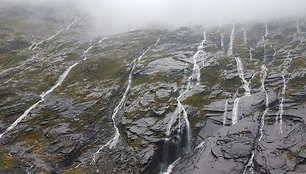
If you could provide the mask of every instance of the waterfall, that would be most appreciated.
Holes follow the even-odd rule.
[[[64,31],[65,30],[61,29],[58,31],[53,35],[46,39],[41,40],[40,42],[31,44],[31,46],[27,49],[31,49],[33,50],[37,49],[37,47],[45,42],[47,43],[48,42]],[[75,20],[71,23],[70,23],[66,29],[67,30],[69,30],[71,26],[79,20],[79,18]]]
[[[77,22],[79,22],[77,21],[81,18],[78,18],[74,20],[67,26],[66,30],[69,30],[71,27],[73,25]]]
[[[249,168],[249,172],[253,174],[254,174],[254,169],[253,171],[254,165],[253,159],[254,161],[255,152],[253,151],[251,156],[249,160],[247,165],[246,165],[244,169],[243,174],[245,174],[248,168]]]
[[[221,51],[225,52],[223,51],[225,50],[224,47],[224,35],[225,34],[221,33]]]
[[[302,36],[300,42],[295,49],[288,51],[287,56],[283,63],[280,66],[281,74],[283,85],[281,92],[281,99],[279,107],[279,110],[276,117],[276,125],[279,126],[279,132],[281,135],[282,131],[283,121],[284,103],[284,99],[286,92],[287,86],[287,82],[290,80],[285,78],[288,73],[288,69],[292,61],[291,52],[298,49],[303,42],[303,38]]]
[[[113,137],[104,145],[103,145],[93,154],[92,161],[91,163],[95,163],[98,155],[105,147],[109,146],[110,149],[115,148],[118,142],[120,137],[120,133],[116,123],[116,117],[119,111],[123,106],[125,102],[131,86],[134,69],[135,69],[137,64],[140,62],[143,57],[151,48],[151,46],[150,46],[137,58],[132,62],[132,67],[130,71],[127,83],[127,86],[122,97],[120,101],[113,111],[112,117],[113,126],[115,130],[115,133]],[[158,38],[155,44],[153,45],[157,45],[160,39]]]
[[[252,53],[252,48],[250,46],[249,51],[249,58],[251,62],[253,58]]]
[[[165,137],[163,152],[164,150],[162,162],[161,172],[165,172],[164,171],[168,162],[169,145],[172,131],[171,130],[174,124],[178,121],[178,134],[182,133],[181,132],[181,116],[183,116],[183,119],[185,123],[186,137],[186,147],[185,151],[190,153],[191,149],[191,137],[190,124],[186,110],[180,101],[182,97],[194,87],[200,85],[200,69],[198,65],[197,64],[197,60],[198,56],[204,52],[204,43],[207,42],[206,32],[204,29],[203,35],[203,39],[202,41],[197,48],[196,52],[193,56],[193,70],[191,76],[187,78],[187,84],[184,91],[177,97],[176,102],[177,100],[177,105],[176,109],[169,122],[167,126],[166,133],[166,139]],[[186,72],[186,63],[185,65],[185,74]]]
[[[161,172],[161,174],[170,174],[172,171],[175,165],[180,161],[181,157],[179,157],[179,158],[174,161],[174,162],[170,164],[165,172]]]
[[[269,109],[268,106],[269,108],[268,94],[265,88],[265,81],[267,76],[267,72],[268,70],[265,65],[262,65],[261,68],[261,74],[260,72],[262,90],[265,94],[265,108],[266,106],[264,113],[262,114],[260,123],[261,123],[259,130],[260,136],[258,140],[260,142],[263,136],[263,130],[265,123],[265,116],[267,113]],[[247,165],[245,167],[243,173],[244,174],[248,171],[253,174],[254,174],[254,164],[255,150],[253,150],[251,156],[248,161]]]
[[[233,55],[233,45],[235,34],[234,36],[235,32],[235,24],[232,25],[232,29],[231,33],[229,46],[228,51],[228,55],[229,57]]]
[[[194,82],[196,82],[196,86],[198,86],[200,83],[200,68],[197,63],[198,60],[197,60],[200,54],[203,54],[204,50],[204,44],[207,40],[206,36],[206,32],[204,29],[203,35],[203,39],[202,41],[197,48],[197,50],[195,54],[193,56],[193,63],[192,80]]]
[[[67,68],[62,75],[60,75],[54,86],[53,86],[48,90],[40,95],[40,100],[34,104],[29,108],[16,120],[1,134],[0,133],[0,138],[2,138],[4,134],[5,134],[16,127],[23,119],[27,117],[30,112],[35,108],[37,107],[37,105],[44,101],[46,96],[50,94],[52,92],[59,86],[60,86],[69,73],[78,63],[75,63]]]
[[[267,57],[267,53],[266,48],[267,40],[266,40],[268,36],[269,32],[268,31],[268,27],[266,23],[264,24],[265,26],[265,32],[263,37],[262,35],[262,39],[264,51],[264,61],[266,61]]]
[[[235,57],[235,59],[236,61],[238,74],[243,83],[243,85],[245,92],[245,96],[250,96],[251,94],[250,90],[249,83],[244,77],[244,74],[243,65],[239,57]]]
[[[59,77],[55,84],[50,89],[45,92],[43,92],[40,96],[40,100],[27,109],[24,113],[7,128],[1,135],[0,133],[0,138],[2,138],[4,134],[5,134],[16,127],[23,119],[27,117],[30,112],[37,107],[37,105],[44,101],[46,96],[53,92],[56,88],[60,86],[70,72],[75,66],[79,64],[79,62],[77,62],[67,68]],[[55,34],[47,39],[45,40],[48,41],[52,39],[57,36],[57,35],[63,31],[62,29]],[[34,50],[39,44],[39,43],[32,49]],[[44,42],[44,40],[40,42],[40,43]],[[87,53],[89,51],[88,49]],[[84,54],[86,52],[85,50]],[[87,59],[82,59],[85,60]]]
[[[265,88],[265,81],[267,77],[267,72],[268,70],[265,65],[262,65],[261,70],[260,78],[261,77],[262,90],[265,94],[265,110],[263,114],[262,115],[261,119],[260,136],[259,140],[260,142],[263,136],[263,128],[265,125],[265,116],[269,109],[269,103],[268,94]]]
[[[239,106],[239,102],[241,98],[239,97],[235,99],[234,102],[232,113],[232,125],[236,124],[238,120],[238,116]]]

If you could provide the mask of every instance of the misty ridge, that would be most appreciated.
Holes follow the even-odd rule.
[[[108,34],[113,33],[124,32],[137,29],[158,28],[175,28],[187,26],[206,26],[253,21],[266,21],[286,17],[292,17],[296,18],[305,16],[306,1],[302,0],[110,0],[56,0],[52,1],[48,0],[2,0],[2,5],[18,5],[34,11],[38,9],[49,15],[56,15],[63,19],[74,13],[87,17],[83,22],[87,23],[89,32]],[[50,10],[41,10],[46,8]]]

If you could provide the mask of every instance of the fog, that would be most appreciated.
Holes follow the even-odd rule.
[[[175,27],[195,25],[201,25],[224,24],[234,22],[240,22],[254,20],[258,20],[265,21],[277,18],[290,16],[295,17],[306,16],[306,0],[6,0],[6,1],[18,3],[27,3],[32,5],[39,4],[58,6],[63,6],[68,9],[75,9],[88,16],[87,20],[91,23],[94,28],[109,32],[118,32],[141,28],[154,27]]]

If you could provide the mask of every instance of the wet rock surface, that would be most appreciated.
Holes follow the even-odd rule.
[[[252,173],[265,174],[306,173],[306,166],[305,99],[306,95],[305,32],[305,19],[300,19],[299,25],[295,19],[283,19],[266,23],[269,32],[266,36],[264,23],[236,24],[233,42],[233,55],[228,54],[232,25],[205,28],[207,40],[203,42],[203,50],[199,45],[203,39],[203,27],[180,28],[175,30],[138,30],[106,37],[102,36],[86,37],[86,17],[79,14],[72,19],[65,20],[57,16],[50,16],[40,11],[31,14],[26,8],[19,7],[14,9],[4,8],[0,12],[0,63],[0,133],[4,132],[30,108],[34,106],[15,126],[0,137],[0,173],[144,173],[151,174],[158,173],[176,160],[172,173],[205,174],[225,174]],[[249,84],[251,95],[246,95],[244,82],[240,76],[236,60],[239,57],[243,65],[243,77]],[[178,116],[178,99],[185,109],[190,125],[190,138],[188,135],[184,113]],[[108,143],[116,134],[115,124],[120,134],[118,143],[112,148]],[[200,68],[200,80],[197,86],[194,72],[195,63]],[[112,116],[123,97],[123,102],[114,118]],[[58,83],[68,68],[72,67],[61,83]],[[129,90],[124,97],[128,84],[129,75],[132,76]],[[242,26],[248,32],[245,44]],[[263,64],[268,69],[264,80]],[[301,32],[297,33],[296,26],[300,25]],[[17,8],[21,8],[24,13],[20,14]],[[144,53],[141,60],[133,63]],[[34,22],[30,19],[40,15]],[[68,27],[75,19],[79,21]],[[252,57],[248,54],[251,46]],[[12,19],[15,23],[7,22]],[[169,128],[170,123],[174,124]]]

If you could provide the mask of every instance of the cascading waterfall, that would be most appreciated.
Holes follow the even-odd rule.
[[[67,27],[66,30],[69,30],[73,24],[74,25],[77,21],[78,22],[80,18],[81,17],[77,18],[70,23]]]
[[[224,51],[225,49],[224,46],[224,35],[225,34],[221,33],[221,51],[225,52]],[[223,52],[223,54],[224,54],[224,53]]]
[[[250,85],[248,81],[244,78],[244,72],[243,65],[239,57],[235,57],[235,59],[236,61],[238,74],[243,83],[243,87],[245,91],[245,96],[249,96],[251,95],[251,91],[249,85]]]
[[[268,30],[268,26],[265,22],[264,26],[265,24],[265,33],[263,37],[262,38],[263,45],[264,51],[264,61],[266,61],[267,57],[267,52],[266,47],[268,34],[269,34]]]
[[[264,26],[265,24],[265,35],[263,36],[268,37],[269,32],[268,31],[268,26],[265,22]]]
[[[186,88],[183,93],[182,93],[178,96],[176,100],[177,102],[177,107],[167,126],[166,133],[166,137],[164,141],[164,145],[163,150],[164,150],[161,169],[161,173],[165,173],[168,165],[169,159],[168,155],[169,151],[169,142],[171,138],[171,134],[172,132],[171,130],[176,121],[178,120],[178,134],[182,133],[181,132],[181,116],[182,114],[185,123],[186,137],[186,147],[185,151],[190,153],[191,149],[191,139],[190,124],[188,119],[188,115],[184,107],[181,103],[181,99],[186,93],[190,91],[190,89],[199,85],[200,83],[200,69],[198,65],[197,64],[197,59],[200,54],[204,52],[204,43],[207,41],[206,32],[204,29],[203,35],[203,39],[202,41],[199,45],[196,52],[193,56],[193,69],[192,74],[191,76],[187,78],[187,83]]]
[[[251,62],[253,58],[252,53],[252,48],[250,46],[249,51],[249,58]]]
[[[298,50],[301,45],[303,42],[303,37],[301,37],[300,40],[300,42],[295,49],[288,51],[288,52],[287,56],[285,60],[280,66],[281,74],[283,85],[283,87],[281,91],[281,98],[279,108],[279,110],[276,117],[276,125],[279,126],[278,130],[281,135],[282,133],[283,120],[284,104],[284,98],[286,93],[287,85],[287,84],[289,80],[290,79],[286,79],[286,75],[288,74],[288,69],[292,61],[291,51]]]
[[[203,35],[204,40],[201,42],[201,43],[203,47],[203,43],[207,41],[206,32],[205,28],[204,30]]]
[[[254,174],[254,169],[253,171],[254,166],[254,162],[253,161],[255,156],[255,152],[253,151],[252,150],[252,154],[249,160],[247,165],[246,165],[244,169],[243,174],[245,174],[248,168],[249,168],[249,172],[252,174]]]
[[[260,142],[263,136],[263,128],[265,124],[265,116],[269,109],[269,103],[268,94],[265,88],[265,81],[267,77],[267,72],[268,70],[265,65],[262,65],[261,70],[261,75],[260,73],[261,78],[262,90],[265,94],[265,110],[261,118],[260,136],[259,140]]]
[[[166,171],[161,174],[170,174],[172,171],[175,165],[180,161],[181,157],[179,157],[179,158],[169,165]]]
[[[116,122],[116,117],[119,111],[123,106],[125,102],[131,86],[133,75],[134,70],[139,62],[140,62],[142,58],[151,48],[151,46],[150,46],[137,58],[132,62],[132,66],[128,79],[128,83],[125,91],[120,101],[113,111],[112,117],[111,117],[113,122],[113,126],[115,130],[115,133],[112,139],[111,139],[104,145],[103,145],[93,154],[92,161],[91,163],[95,163],[98,155],[105,147],[109,146],[110,149],[115,148],[119,140],[120,136],[119,128],[117,127]],[[157,45],[160,40],[160,38],[158,38],[158,39],[154,45]]]
[[[0,138],[2,138],[4,134],[5,134],[16,127],[23,119],[27,117],[30,112],[35,108],[37,107],[37,105],[44,101],[46,96],[53,92],[58,86],[60,86],[70,72],[75,66],[79,64],[79,62],[76,63],[68,67],[59,77],[54,86],[53,86],[48,90],[40,95],[40,100],[34,104],[29,108],[16,120],[1,134],[0,133]],[[47,41],[52,39],[59,34],[59,33],[63,31],[61,29],[60,31],[56,33],[56,34],[52,36],[45,40],[47,40]],[[87,60],[85,59],[84,59],[82,60]]]
[[[37,47],[45,42],[47,43],[48,42],[54,38],[58,35],[63,32],[63,29],[61,29],[53,35],[46,39],[42,40],[41,41],[37,43],[34,43],[28,48],[33,50],[37,49]]]
[[[197,59],[201,53],[202,54],[204,51],[204,44],[207,40],[206,36],[206,32],[204,29],[203,35],[203,39],[199,46],[198,47],[196,52],[193,56],[193,70],[192,81],[195,82],[196,82],[196,86],[198,86],[200,82],[200,68],[197,63],[198,60]]]
[[[263,49],[264,55],[264,62],[266,62],[267,55],[266,54],[266,43],[264,35],[262,38],[263,43],[263,47],[264,51]]]
[[[44,39],[37,43],[33,43],[28,49],[30,49],[34,50],[38,48],[38,46],[46,42],[46,43],[48,42],[57,36],[65,30],[63,29],[61,29],[58,31],[53,35],[46,39]],[[79,19],[79,18],[75,20],[71,23],[70,23],[66,29],[67,30],[69,30],[73,24],[77,22]]]
[[[265,110],[261,117],[261,124],[259,130],[260,136],[258,140],[260,142],[263,136],[263,130],[265,123],[265,116],[267,113],[269,109],[268,93],[267,92],[265,88],[265,81],[267,77],[267,72],[268,70],[265,65],[262,65],[261,70],[260,76],[261,78],[261,83],[262,89],[261,89],[265,94]],[[244,174],[248,171],[253,174],[254,174],[254,164],[255,150],[253,150],[252,153],[251,157],[250,157],[246,166],[245,166],[243,174]]]
[[[238,120],[238,115],[239,107],[239,103],[241,98],[239,97],[237,98],[235,98],[232,112],[232,125],[236,124]]]
[[[291,51],[289,51],[287,55],[287,57],[285,61],[281,66],[282,69],[281,74],[283,85],[283,87],[281,91],[281,99],[279,107],[279,109],[276,120],[277,124],[279,124],[279,133],[282,133],[283,115],[284,109],[283,102],[284,104],[284,99],[286,92],[287,84],[288,80],[286,80],[286,76],[288,72],[287,73],[287,68],[289,68],[290,63],[291,65],[292,58],[290,58]]]
[[[86,56],[89,51],[93,48],[95,44],[90,44],[90,45],[83,53],[83,58],[84,56],[83,60],[87,60],[87,56]]]
[[[42,93],[40,96],[41,99],[37,102],[34,104],[23,113],[18,119],[14,121],[14,123],[9,126],[1,135],[0,133],[0,138],[2,138],[4,134],[5,134],[16,127],[23,119],[27,117],[30,112],[35,108],[37,107],[37,105],[44,101],[46,96],[50,94],[52,92],[59,86],[60,86],[65,79],[69,73],[78,63],[75,63],[66,69],[62,75],[60,75],[57,81],[54,86],[53,86],[48,90],[47,91]]]
[[[233,45],[235,34],[234,36],[235,32],[235,24],[232,25],[232,29],[231,33],[229,46],[228,51],[228,55],[229,57],[233,55]]]

